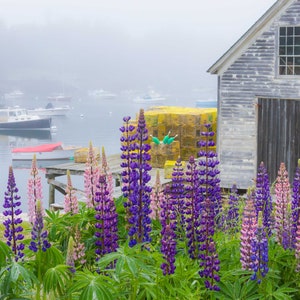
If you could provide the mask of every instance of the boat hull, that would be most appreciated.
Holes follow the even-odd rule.
[[[39,161],[44,160],[42,161],[47,161],[54,160],[52,161],[61,160],[65,160],[72,159],[74,156],[74,149],[67,150],[61,149],[63,150],[56,150],[49,152],[22,152],[12,153],[12,160],[15,161],[27,161],[27,160],[31,161],[33,158],[34,154],[36,155],[36,159]]]
[[[39,108],[31,110],[28,110],[28,114],[30,115],[47,116],[65,116],[70,110],[69,106],[64,108],[60,108],[40,109]]]
[[[0,131],[5,130],[50,130],[51,126],[51,118],[43,118],[41,119],[25,120],[6,122],[0,122]]]

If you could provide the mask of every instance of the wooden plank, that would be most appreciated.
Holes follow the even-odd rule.
[[[55,179],[56,177],[65,176],[67,175],[67,172],[69,169],[70,175],[76,175],[83,176],[86,167],[85,163],[68,162],[66,163],[48,167],[46,167],[46,172],[45,176],[49,185],[49,207],[55,203],[55,190],[65,195],[66,186],[67,185]],[[114,193],[114,197],[118,197],[122,194],[121,191],[120,184],[122,168],[120,166],[121,160],[119,155],[107,156],[108,166],[113,175],[115,182]],[[172,181],[164,178],[164,169],[157,168],[153,168],[148,174],[152,177],[148,185],[153,186],[155,183],[157,171],[159,171],[160,176],[161,184],[164,185]],[[80,196],[85,197],[85,193],[81,190],[73,187]]]

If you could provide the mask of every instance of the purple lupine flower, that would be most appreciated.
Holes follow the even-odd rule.
[[[35,219],[31,233],[31,241],[29,246],[30,247],[28,248],[34,252],[42,251],[41,250],[45,252],[51,245],[47,239],[48,235],[48,231],[44,230],[43,216],[43,211],[41,205],[41,200],[38,199],[36,202],[36,214]]]
[[[120,129],[120,130],[122,134],[120,139],[121,143],[121,152],[122,150],[121,159],[122,159],[121,166],[123,170],[121,174],[122,178],[122,188],[123,196],[128,198],[131,192],[130,187],[130,177],[131,169],[130,167],[132,160],[136,158],[136,156],[134,152],[136,149],[135,150],[136,144],[133,142],[135,141],[137,137],[136,130],[136,126],[130,123],[131,117],[125,117],[123,118],[124,124]]]
[[[184,229],[185,225],[185,196],[184,175],[184,170],[180,156],[177,160],[173,169],[172,176],[172,190],[171,188],[172,197],[175,201],[174,203],[177,216],[181,217],[180,218],[180,224]]]
[[[136,144],[134,142],[137,137],[136,131],[136,127],[131,122],[131,117],[128,116],[123,118],[124,125],[120,129],[122,134],[120,139],[121,143],[121,152],[122,150],[121,159],[122,161],[120,165],[122,169],[121,176],[121,189],[123,196],[127,199],[124,203],[125,212],[126,228],[129,228],[128,224],[128,220],[131,216],[130,207],[130,201],[128,200],[131,193],[132,192],[130,187],[131,181],[130,175],[131,173],[131,162],[136,158],[135,151]]]
[[[290,185],[287,171],[284,163],[281,163],[275,185],[275,233],[277,242],[282,245],[284,249],[292,248],[291,236],[292,224],[290,194]]]
[[[296,169],[293,182],[292,197],[291,205],[292,215],[292,224],[291,237],[292,247],[295,248],[296,240],[296,236],[298,221],[300,216],[299,212],[300,206],[300,169],[299,164],[296,168]]]
[[[219,290],[219,286],[215,283],[221,280],[218,274],[219,268],[219,261],[213,237],[215,230],[215,225],[216,219],[222,209],[221,200],[221,195],[220,180],[218,176],[220,172],[217,168],[219,164],[216,152],[210,150],[210,147],[214,146],[215,144],[213,140],[214,133],[212,130],[211,124],[205,124],[204,126],[207,131],[201,132],[202,139],[198,143],[200,150],[198,153],[198,167],[196,172],[198,180],[195,197],[196,198],[197,208],[200,214],[200,219],[196,222],[197,228],[196,232],[197,238],[200,263],[201,270],[199,271],[199,275],[205,278],[205,284],[208,289],[215,290]]]
[[[156,178],[155,183],[150,194],[150,206],[151,212],[149,216],[152,220],[153,219],[159,220],[160,218],[161,204],[164,199],[165,195],[163,189],[160,179],[160,173],[158,169],[156,173]]]
[[[96,240],[96,248],[95,252],[98,259],[104,255],[104,254],[116,251],[118,244],[118,238],[117,231],[118,233],[117,224],[117,216],[115,204],[113,198],[109,196],[109,192],[107,186],[107,178],[105,174],[99,174],[98,190],[95,199],[96,204],[95,208],[96,212],[95,216],[96,220],[96,230],[95,234]]]
[[[161,266],[164,275],[174,274],[175,270],[176,240],[176,235],[175,231],[176,231],[177,218],[176,214],[174,210],[174,200],[170,191],[170,187],[166,185],[165,192],[165,197],[161,203],[161,208],[160,217],[162,226],[161,235],[162,235],[161,242],[161,251],[163,255],[164,261]]]
[[[70,212],[73,215],[78,213],[79,211],[78,200],[77,198],[75,189],[73,187],[71,179],[70,171],[68,169],[67,172],[67,182],[66,193],[64,197],[64,209],[66,213]]]
[[[240,236],[241,241],[240,250],[240,259],[243,270],[251,270],[252,262],[251,258],[253,254],[253,249],[252,251],[251,243],[254,238],[257,226],[257,220],[256,211],[254,205],[254,201],[255,195],[253,191],[249,191],[244,209],[242,220],[241,237]]]
[[[253,240],[251,242],[251,248],[252,252],[251,259],[252,261],[251,268],[254,272],[254,273],[251,277],[252,280],[257,280],[258,283],[261,283],[262,278],[264,278],[268,272],[269,268],[268,267],[268,244],[267,235],[264,227],[262,224],[263,220],[262,211],[259,211],[257,226],[254,236]]]
[[[215,216],[218,216],[221,211],[222,207],[221,198],[221,192],[219,175],[220,171],[218,169],[219,161],[217,157],[217,153],[209,149],[211,147],[215,145],[213,139],[214,133],[211,124],[205,124],[206,131],[200,133],[203,138],[198,143],[200,150],[198,153],[199,165],[200,191],[203,195],[203,199],[209,198],[213,204]]]
[[[186,184],[185,188],[186,192],[185,209],[185,226],[187,241],[188,251],[190,258],[194,259],[198,259],[199,249],[199,241],[202,239],[199,235],[199,230],[201,223],[201,204],[203,200],[203,195],[199,193],[199,176],[196,162],[193,156],[191,156],[187,165],[186,176]]]
[[[256,180],[256,192],[255,205],[257,216],[261,210],[263,213],[263,223],[264,227],[267,231],[269,237],[271,234],[271,229],[273,221],[272,220],[272,212],[273,208],[272,205],[272,201],[270,191],[270,186],[268,174],[263,162],[261,162],[259,168],[258,167],[258,172]]]
[[[99,166],[97,158],[94,151],[92,143],[90,141],[89,145],[89,149],[87,158],[86,167],[84,173],[84,188],[85,190],[87,207],[91,208],[95,207],[95,194],[96,194],[99,175]]]
[[[122,181],[125,185],[122,186],[123,195],[128,197],[128,200],[125,204],[125,208],[128,214],[127,218],[129,226],[128,234],[129,236],[129,245],[131,247],[138,243],[151,241],[150,235],[151,229],[151,219],[149,216],[151,212],[150,207],[150,198],[151,188],[148,184],[151,178],[148,172],[152,169],[149,163],[151,157],[149,153],[151,146],[145,142],[148,140],[148,132],[145,120],[144,111],[142,108],[139,114],[138,123],[135,134],[131,135],[128,133],[133,131],[128,124],[122,128],[123,136],[121,140],[123,144],[121,148],[123,152],[121,156],[123,160],[122,166],[124,170],[122,174]],[[124,137],[124,133],[128,134]],[[127,117],[124,121],[128,120]]]
[[[28,202],[28,211],[29,223],[34,224],[36,213],[36,202],[39,198],[42,202],[42,187],[41,178],[38,173],[37,163],[36,158],[36,154],[33,155],[31,170],[30,173],[31,177],[28,180],[27,192]]]
[[[21,198],[18,194],[18,189],[16,185],[14,174],[12,166],[10,166],[9,169],[7,188],[7,191],[5,191],[3,208],[4,208],[3,214],[5,218],[3,224],[5,227],[4,234],[4,238],[6,238],[6,243],[12,250],[15,256],[15,262],[24,257],[23,251],[25,246],[21,241],[24,239],[24,235],[21,233],[23,229],[21,225],[23,221],[20,215],[23,211],[18,207],[21,206]]]
[[[215,283],[221,281],[218,273],[220,269],[220,262],[218,258],[218,254],[216,250],[215,243],[213,239],[215,219],[215,214],[214,205],[212,201],[208,198],[206,198],[203,204],[203,209],[201,218],[200,235],[202,236],[200,246],[199,248],[200,252],[199,256],[200,260],[200,268],[199,275],[203,278],[205,278],[205,285],[207,289],[218,291],[220,290],[219,286]]]
[[[228,227],[226,229],[237,231],[238,229],[237,224],[238,226],[239,218],[239,198],[237,186],[236,184],[233,184],[230,191],[228,202],[228,209],[226,218],[226,222]]]

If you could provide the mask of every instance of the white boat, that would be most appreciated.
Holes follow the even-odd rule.
[[[0,109],[0,131],[7,130],[51,130],[51,118],[43,118],[37,115],[29,115],[26,109],[18,107],[14,107],[12,108],[6,108]]]
[[[71,96],[67,96],[63,94],[56,94],[58,95],[49,96],[48,99],[49,102],[69,102],[73,99],[72,98]]]
[[[74,158],[74,151],[82,147],[74,146],[65,146],[60,142],[55,143],[45,144],[36,146],[19,148],[13,148],[11,152],[12,154],[12,160],[14,161],[18,160],[22,161],[27,160],[32,160],[35,153],[37,161],[42,160],[66,160]]]
[[[133,99],[134,102],[137,103],[148,103],[150,104],[163,102],[167,99],[154,91],[152,89],[151,91],[143,96],[140,96]]]
[[[102,99],[111,99],[116,97],[116,94],[113,93],[102,89],[98,90],[93,90],[88,92],[88,94],[90,97]]]
[[[28,114],[32,115],[45,116],[65,116],[71,109],[72,108],[68,105],[63,106],[59,107],[55,107],[51,104],[53,103],[48,103],[45,108],[39,107],[41,108],[29,109],[28,110]]]
[[[14,91],[7,93],[4,94],[5,101],[6,100],[10,100],[22,98],[24,95],[24,93],[22,91],[18,90],[14,90]]]

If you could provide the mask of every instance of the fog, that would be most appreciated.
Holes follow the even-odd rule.
[[[205,71],[275,2],[271,0],[265,0],[263,5],[260,0],[246,0],[241,4],[236,0],[224,1],[219,0],[208,3],[202,0],[194,1],[128,1],[60,1],[42,2],[33,1],[3,0],[0,11],[0,94],[16,89],[20,89],[31,95],[39,95],[56,92],[62,88],[71,93],[84,93],[88,90],[102,88],[116,92],[124,90],[144,90],[151,86],[157,90],[171,94],[187,94],[195,90],[203,91],[209,97],[216,97],[217,77],[209,74]],[[240,13],[235,13],[238,8]]]

